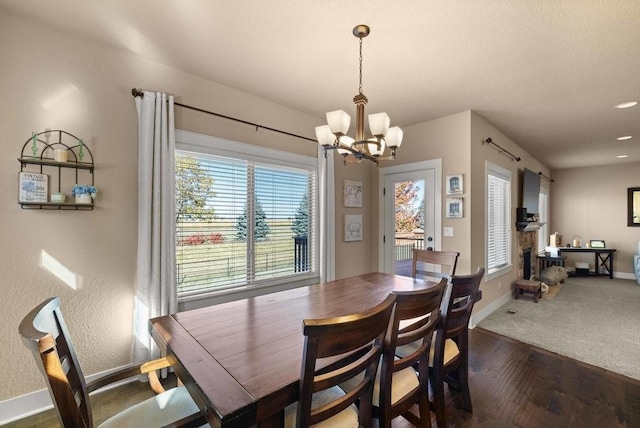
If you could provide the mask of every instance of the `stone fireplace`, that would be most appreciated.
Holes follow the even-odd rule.
[[[517,233],[518,237],[518,266],[517,279],[531,279],[532,276],[537,277],[538,268],[537,249],[537,231],[523,231]]]

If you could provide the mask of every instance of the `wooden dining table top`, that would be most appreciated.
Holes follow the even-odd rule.
[[[209,421],[213,426],[246,427],[256,423],[260,426],[277,426],[281,421],[283,408],[297,400],[304,341],[302,330],[302,319],[334,317],[363,311],[380,303],[394,290],[412,290],[432,286],[437,283],[383,273],[370,273],[339,280],[292,289],[150,319],[150,331],[156,342],[172,363],[177,374]]]

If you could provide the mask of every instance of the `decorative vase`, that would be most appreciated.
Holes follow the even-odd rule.
[[[81,194],[75,197],[75,202],[79,204],[90,204],[92,203],[92,199],[90,194]]]

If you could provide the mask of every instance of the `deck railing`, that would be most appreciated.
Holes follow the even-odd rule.
[[[395,242],[395,259],[396,261],[412,259],[412,255],[413,249],[424,249],[424,238],[408,237],[396,237]]]

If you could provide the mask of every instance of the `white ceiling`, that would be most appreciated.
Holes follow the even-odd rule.
[[[363,91],[369,99],[367,113],[387,111],[393,125],[406,126],[470,109],[478,112],[534,157],[553,169],[640,161],[640,105],[626,110],[614,109],[615,104],[640,99],[640,0],[405,0],[401,1],[363,0],[134,0],[0,0],[0,7],[12,13],[41,20],[69,32],[78,33],[187,72],[322,117],[326,111],[343,109],[353,115],[352,97],[358,93],[358,40],[350,33],[355,24],[369,24],[372,33],[363,42]],[[622,135],[633,135],[630,141],[616,141]],[[615,159],[625,153],[629,158]]]

